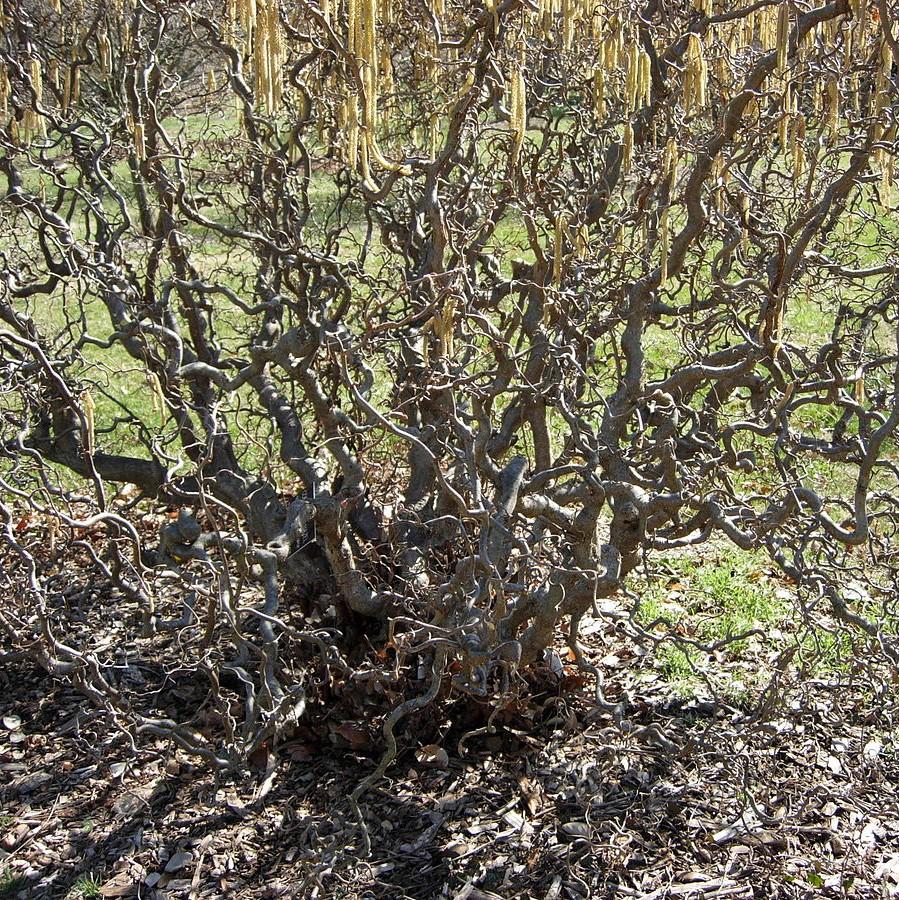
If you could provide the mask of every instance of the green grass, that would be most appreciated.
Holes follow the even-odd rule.
[[[101,892],[102,884],[91,874],[80,876],[75,882],[66,900],[91,900],[102,896]]]
[[[734,639],[753,629],[768,629],[788,617],[788,606],[777,594],[775,583],[766,573],[766,560],[762,555],[728,548],[708,557],[678,556],[665,560],[670,573],[667,577],[653,579],[644,588],[636,617],[638,624],[673,637],[657,647],[656,658],[659,671],[679,694],[694,695],[703,683],[698,674],[705,652],[685,642],[677,642],[677,636],[709,646],[721,641],[729,641],[719,651],[727,662],[740,663],[757,649],[760,639],[756,637]],[[749,690],[751,686],[746,684],[745,671],[740,671],[742,685],[735,682],[730,686],[737,694]]]
[[[8,868],[0,869],[0,900],[4,900],[15,897],[18,893],[26,889],[28,885],[28,880],[23,876],[16,875]]]

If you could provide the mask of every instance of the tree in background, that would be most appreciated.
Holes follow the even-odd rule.
[[[391,698],[385,729],[390,759],[398,720],[444,693],[507,697],[564,627],[573,660],[602,680],[577,643],[580,621],[590,612],[645,640],[628,575],[651,572],[674,552],[718,540],[765,552],[796,585],[804,616],[823,612],[860,630],[867,649],[895,663],[897,477],[895,433],[899,418],[899,268],[896,200],[898,20],[886,1],[652,0],[638,7],[613,0],[488,0],[487,6],[443,0],[279,0],[69,2],[4,1],[0,73],[2,439],[1,481],[8,590],[0,611],[3,642],[80,685],[129,735],[161,734],[223,766],[239,765],[312,707],[351,689]],[[161,711],[122,672],[121,652],[129,664],[197,673],[209,690],[181,717]],[[67,585],[78,565],[88,569],[109,630],[75,628]]]

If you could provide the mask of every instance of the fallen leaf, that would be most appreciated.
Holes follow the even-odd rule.
[[[417,758],[420,763],[442,769],[447,769],[449,762],[448,751],[436,744],[429,744],[419,749],[417,753]]]
[[[332,725],[332,731],[341,737],[349,743],[353,749],[361,750],[366,749],[370,746],[370,739],[367,730],[354,723],[347,721]]]
[[[862,751],[863,758],[869,762],[875,761],[880,755],[884,745],[877,739],[872,739],[866,743]]]
[[[172,873],[178,871],[188,865],[193,859],[193,854],[188,851],[175,853],[166,863],[164,871],[167,873]]]
[[[590,838],[591,834],[591,829],[585,822],[575,821],[562,824],[562,831],[567,835],[573,837]]]

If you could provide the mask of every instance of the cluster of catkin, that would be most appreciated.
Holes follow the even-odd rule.
[[[389,22],[392,17],[391,5],[385,1],[379,5],[378,0],[346,0],[347,20],[346,44],[349,55],[353,61],[359,79],[353,79],[361,88],[360,92],[351,91],[346,98],[341,112],[338,117],[338,125],[344,128],[346,160],[352,169],[360,171],[364,180],[370,180],[370,165],[372,161],[388,171],[405,171],[402,167],[386,158],[380,149],[377,138],[378,130],[385,126],[379,111],[379,97],[382,90],[392,90],[392,63],[388,49],[379,46],[378,33],[379,22]]]
[[[256,94],[257,100],[268,114],[274,114],[280,109],[283,89],[282,71],[286,60],[286,49],[277,0],[227,0],[225,31],[234,42],[242,41],[245,52],[252,54]]]

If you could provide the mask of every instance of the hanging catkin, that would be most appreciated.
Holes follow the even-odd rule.
[[[641,105],[649,105],[651,101],[651,58],[647,52],[641,49],[639,56],[638,95]]]
[[[379,148],[377,132],[384,124],[379,117],[379,74],[381,58],[377,40],[378,18],[378,0],[348,0],[348,38],[351,34],[352,49],[360,64],[363,90],[360,98],[362,106],[362,140],[358,142],[360,150],[360,168],[364,179],[369,180],[368,171],[369,159],[388,170],[408,173],[408,169],[386,159]]]
[[[285,53],[277,0],[241,0],[242,7],[251,5],[255,10],[255,20],[252,27],[257,98],[261,100],[263,107],[268,114],[273,115],[280,107],[283,87],[282,80],[282,71]]]
[[[790,29],[790,15],[789,0],[782,0],[778,14],[776,37],[776,63],[777,71],[781,73],[786,69],[789,45]]]
[[[742,225],[741,232],[741,247],[744,254],[748,253],[750,247],[749,240],[749,222],[750,204],[748,194],[743,193],[740,200],[741,216],[741,221]]]
[[[595,68],[593,75],[593,102],[594,114],[599,122],[604,122],[606,111],[605,76],[602,68]]]
[[[133,134],[136,158],[141,160],[145,159],[145,146],[144,127],[141,122],[135,122],[133,128]]]
[[[164,414],[166,410],[166,400],[162,385],[157,373],[150,371],[147,375],[148,386],[150,388],[152,400],[152,407],[154,411],[159,414]]]
[[[635,110],[639,84],[639,48],[636,43],[632,43],[629,48],[628,52],[626,78],[625,87],[625,109],[626,113],[631,113]]]
[[[805,151],[806,123],[805,116],[800,112],[794,113],[791,134],[793,165],[793,181],[795,185],[802,179],[805,169],[805,162],[806,158]]]
[[[701,110],[706,104],[707,78],[707,66],[704,50],[701,39],[696,35],[691,33],[688,40],[684,78],[684,109],[686,116]]]
[[[561,0],[562,8],[562,19],[563,41],[564,49],[571,49],[573,44],[576,22],[576,12],[577,14],[576,0]]]
[[[84,449],[88,455],[93,456],[95,447],[95,403],[89,390],[84,390],[81,395],[81,402],[85,426],[84,441]]]
[[[625,123],[622,144],[622,169],[625,173],[630,171],[633,159],[634,139],[633,127],[629,121]]]
[[[526,131],[527,110],[526,105],[526,87],[521,67],[516,63],[513,67],[509,77],[510,87],[509,105],[510,109],[510,127],[512,134],[512,145],[511,158],[512,166],[516,164],[523,144]]]
[[[359,138],[358,115],[357,99],[355,95],[351,95],[346,98],[344,106],[344,115],[346,139],[346,155],[345,162],[351,170],[356,171],[358,166]]]
[[[29,133],[45,134],[45,118],[39,114],[38,109],[42,104],[43,90],[42,72],[40,62],[37,58],[32,58],[29,62],[29,74],[32,88],[34,92],[34,105],[26,110],[24,121],[25,130]]]
[[[440,132],[439,127],[439,120],[437,114],[432,114],[429,119],[428,126],[428,155],[430,159],[435,160],[438,154],[438,149]]]
[[[660,213],[659,222],[658,235],[660,250],[660,285],[664,285],[668,277],[669,234],[669,207],[665,206]]]
[[[679,170],[679,151],[676,138],[672,136],[668,139],[663,157],[662,171],[667,183],[667,188],[669,195],[673,193]]]
[[[5,120],[8,114],[8,105],[10,90],[10,86],[7,71],[6,63],[0,63],[0,119]]]
[[[567,214],[564,212],[558,212],[555,218],[553,254],[553,283],[556,288],[561,286],[563,266],[564,238],[565,231],[567,227]]]
[[[104,29],[98,37],[98,46],[101,66],[108,75],[112,72],[112,50],[110,41],[107,33]]]
[[[575,239],[575,252],[578,259],[584,259],[587,255],[589,249],[590,237],[589,228],[585,222],[578,228]]]
[[[788,86],[783,94],[782,107],[782,113],[778,123],[778,138],[782,151],[786,152],[789,133],[789,129],[796,111],[796,92]]]

